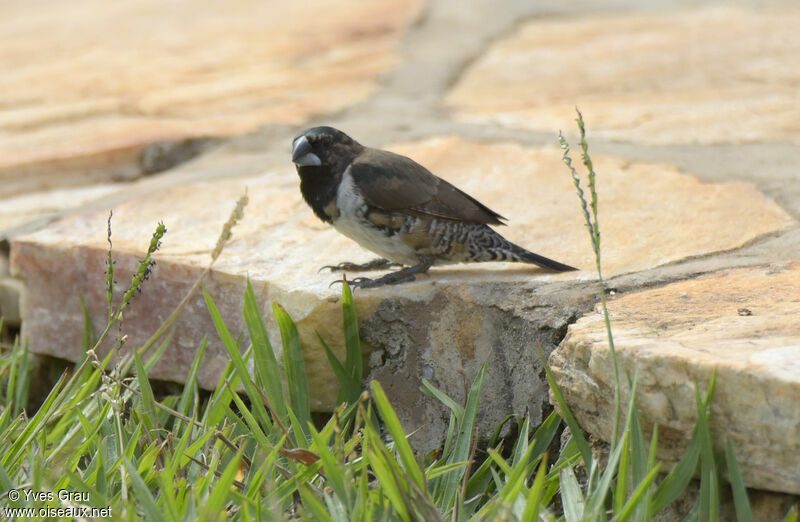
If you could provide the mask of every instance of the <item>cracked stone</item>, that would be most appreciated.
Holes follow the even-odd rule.
[[[533,20],[493,46],[470,67],[448,95],[445,101],[459,120],[525,128],[549,133],[572,130],[576,104],[582,109],[593,138],[654,144],[691,143],[736,143],[764,141],[800,143],[800,107],[797,96],[800,71],[795,65],[800,45],[800,9],[789,3],[778,8],[750,8],[743,6],[714,6],[674,11]]]
[[[6,5],[0,24],[5,43],[0,51],[4,73],[0,93],[0,183],[6,196],[51,187],[137,177],[142,171],[139,154],[147,144],[243,133],[266,123],[299,123],[314,115],[338,111],[366,98],[375,89],[378,76],[392,69],[397,61],[396,46],[421,9],[420,0],[389,0],[385,2],[318,0],[308,3],[244,0],[227,4],[223,10],[215,2],[182,0],[166,4],[152,0],[110,6],[101,0],[81,0],[68,4],[47,0],[35,10],[24,4]]]
[[[483,363],[489,363],[479,428],[486,435],[509,413],[528,411],[537,423],[549,407],[537,345],[548,354],[564,336],[567,323],[592,304],[593,290],[576,282],[593,280],[593,258],[570,176],[562,164],[560,150],[532,148],[510,143],[476,143],[450,136],[391,146],[394,151],[409,155],[510,219],[502,234],[538,253],[586,269],[577,273],[551,274],[528,265],[493,263],[436,267],[413,283],[355,292],[365,349],[383,351],[383,358],[366,356],[372,363],[370,377],[382,380],[408,430],[420,429],[414,439],[419,449],[430,449],[442,439],[448,418],[440,404],[419,390],[423,376],[460,401]],[[272,301],[281,303],[296,322],[303,346],[315,411],[331,410],[338,386],[315,334],[319,332],[337,354],[344,354],[339,289],[327,287],[336,275],[317,272],[320,266],[344,261],[363,262],[375,257],[318,220],[302,200],[297,176],[288,160],[266,165],[261,157],[251,168],[258,176],[202,182],[206,172],[227,164],[224,150],[183,167],[188,178],[196,181],[133,199],[114,208],[113,237],[119,283],[128,282],[158,220],[169,227],[152,277],[124,315],[128,347],[142,344],[174,308],[208,262],[217,234],[246,185],[251,201],[230,242],[205,284],[235,336],[246,331],[241,312],[246,277],[250,277],[264,311]],[[736,248],[761,235],[781,230],[794,222],[774,203],[745,183],[704,184],[668,166],[628,162],[599,154],[595,159],[602,196],[601,219],[608,275],[634,272],[683,259]],[[105,292],[106,226],[107,210],[69,217],[12,241],[12,270],[26,282],[22,306],[23,331],[32,351],[75,360],[80,352],[82,317],[78,296],[83,295],[96,327],[107,317]],[[210,342],[198,379],[202,387],[213,387],[228,358],[216,335],[201,296],[192,299],[176,326],[172,343],[151,376],[180,382],[186,374],[201,338],[208,334]],[[274,347],[280,348],[277,328],[270,316],[267,321]]]
[[[718,448],[724,448],[727,437],[732,441],[747,487],[800,494],[800,352],[800,261],[775,265],[725,271],[615,298],[608,303],[614,340],[621,372],[638,373],[637,404],[645,426],[659,425],[659,457],[670,463],[677,462],[690,438],[695,421],[695,382],[705,391],[715,368],[718,375],[711,405],[712,433]],[[613,372],[602,313],[589,313],[569,328],[568,335],[549,360],[568,403],[583,429],[606,441],[613,429]],[[741,315],[741,308],[747,308],[751,314]],[[624,385],[623,401],[630,395]]]

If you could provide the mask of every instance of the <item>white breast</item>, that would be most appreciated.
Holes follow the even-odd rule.
[[[337,193],[337,205],[339,212],[338,218],[332,222],[337,231],[355,241],[364,248],[376,253],[382,257],[409,266],[418,264],[418,259],[413,249],[405,244],[396,236],[390,236],[378,229],[364,217],[367,209],[363,196],[355,185],[349,167],[345,172]]]

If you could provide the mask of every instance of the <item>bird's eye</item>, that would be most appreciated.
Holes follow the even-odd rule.
[[[327,135],[322,137],[322,141],[323,145],[330,145],[332,142],[332,137]]]

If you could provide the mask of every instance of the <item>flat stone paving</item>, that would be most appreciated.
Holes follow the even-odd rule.
[[[651,12],[584,17],[542,18],[523,24],[518,31],[495,44],[471,66],[445,98],[459,120],[522,127],[545,132],[560,127],[571,117],[571,106],[578,105],[592,118],[594,135],[605,139],[653,144],[690,143],[732,143],[770,141],[800,142],[800,98],[797,91],[800,72],[793,64],[800,49],[800,33],[795,29],[800,21],[800,9],[787,6],[755,10],[742,6],[713,6],[669,12]]]
[[[0,89],[0,180],[7,194],[142,174],[141,153],[146,144],[200,137],[239,134],[266,124],[300,124],[312,115],[333,113],[365,98],[376,89],[378,76],[397,64],[397,43],[421,6],[417,0],[391,0],[379,3],[353,0],[316,0],[312,3],[236,1],[221,5],[206,0],[163,3],[151,0],[111,5],[101,0],[79,0],[70,4],[48,1],[35,10],[25,3],[7,6],[0,24],[5,43],[0,50],[0,63],[5,71]]]
[[[475,1],[465,10],[460,2],[318,2],[312,7],[238,2],[226,14],[194,2],[188,23],[185,4],[166,9],[145,3],[112,13],[84,0],[73,13],[61,7],[13,16],[17,44],[1,50],[0,63],[19,65],[11,80],[38,79],[33,90],[4,87],[7,103],[0,108],[0,186],[0,238],[11,242],[11,273],[23,281],[22,331],[33,351],[73,359],[79,352],[82,319],[77,295],[82,294],[97,325],[104,319],[105,220],[114,208],[113,235],[120,283],[133,270],[158,220],[169,226],[155,272],[124,317],[129,346],[145,340],[171,311],[207,263],[222,223],[246,185],[251,204],[206,284],[234,333],[245,332],[240,310],[245,279],[249,275],[265,312],[275,300],[297,320],[312,384],[314,409],[331,409],[337,386],[316,338],[316,330],[341,354],[342,342],[338,289],[327,288],[334,275],[316,272],[321,265],[374,257],[317,220],[299,196],[298,180],[288,157],[292,136],[303,127],[330,123],[363,142],[409,155],[510,219],[502,234],[535,251],[583,269],[558,276],[520,265],[492,264],[435,268],[414,283],[355,294],[370,376],[384,384],[419,449],[436,448],[448,421],[441,405],[418,391],[423,376],[460,401],[482,362],[490,362],[478,430],[487,435],[508,413],[528,411],[536,422],[550,407],[536,346],[544,348],[584,429],[607,438],[611,416],[608,351],[595,307],[597,292],[593,258],[575,194],[555,140],[559,130],[574,137],[574,105],[583,109],[597,171],[605,275],[618,296],[611,300],[612,325],[624,369],[640,369],[639,397],[646,425],[660,424],[663,459],[672,459],[691,432],[694,381],[704,388],[714,367],[719,380],[712,419],[719,441],[731,436],[750,486],[800,494],[799,463],[782,455],[798,453],[800,414],[791,398],[800,396],[798,294],[800,251],[800,135],[796,69],[798,12],[788,0],[762,6],[619,2],[615,8],[584,1],[580,12],[548,3]],[[211,339],[199,381],[210,387],[227,359],[199,297],[187,306],[155,377],[180,381],[203,334]],[[225,137],[258,127],[262,129],[201,150],[199,157],[156,175],[142,177],[141,150],[200,136]],[[71,16],[85,26],[84,35],[52,56],[34,38],[38,26]],[[113,13],[123,43],[140,29],[153,31],[143,48],[104,46]],[[20,284],[0,273],[6,301]],[[45,41],[59,41],[74,24],[65,22]],[[267,312],[273,342],[278,333]]]
[[[689,441],[696,418],[695,384],[706,390],[714,369],[718,373],[711,407],[715,441],[723,448],[728,438],[732,439],[742,471],[750,485],[764,489],[789,492],[800,491],[800,403],[797,393],[800,382],[798,323],[800,316],[800,261],[740,269],[726,270],[648,290],[626,294],[609,302],[613,332],[621,372],[630,376],[638,374],[639,409],[650,424],[658,424],[662,458],[677,462]],[[613,365],[608,351],[604,318],[600,312],[586,315],[569,328],[567,336],[550,360],[576,417],[584,428],[605,438],[613,432],[614,384]]]

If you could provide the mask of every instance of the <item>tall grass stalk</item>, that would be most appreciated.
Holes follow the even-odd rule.
[[[614,371],[614,425],[611,440],[612,450],[618,436],[621,419],[620,375],[618,361],[612,333],[610,318],[606,300],[606,285],[603,275],[601,257],[601,237],[598,218],[598,197],[596,189],[596,174],[588,148],[588,143],[586,139],[586,131],[582,113],[576,108],[583,163],[587,170],[587,182],[591,203],[587,203],[584,191],[581,187],[581,178],[572,163],[569,145],[560,131],[558,139],[563,152],[562,159],[570,171],[590,238],[594,254],[600,292],[601,304]]]

